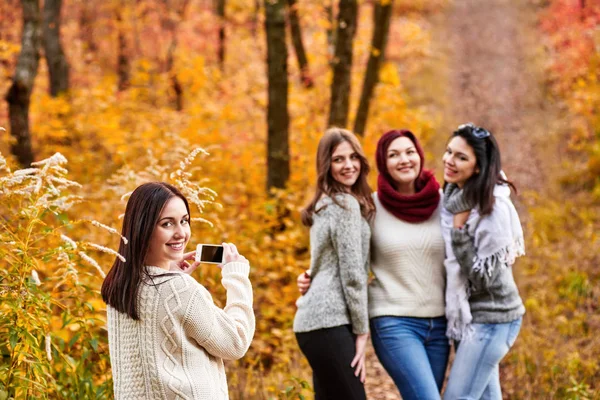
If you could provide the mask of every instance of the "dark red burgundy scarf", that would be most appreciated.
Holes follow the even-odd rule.
[[[432,172],[424,169],[415,183],[416,194],[412,195],[403,195],[399,194],[386,178],[380,173],[378,176],[378,191],[377,193],[379,200],[386,210],[401,220],[412,223],[421,222],[428,220],[439,205],[440,197],[439,190],[440,186]]]

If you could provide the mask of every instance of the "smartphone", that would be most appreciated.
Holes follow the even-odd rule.
[[[223,253],[224,249],[222,245],[202,244],[198,244],[196,250],[195,261],[200,262],[206,263],[221,264],[223,263]]]

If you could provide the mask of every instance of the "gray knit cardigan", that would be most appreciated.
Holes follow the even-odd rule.
[[[370,228],[368,222],[362,217],[358,201],[351,194],[339,194],[335,196],[339,204],[335,204],[330,197],[324,197],[317,203],[310,232],[311,260],[311,285],[307,293],[299,298],[296,304],[298,308],[293,327],[294,332],[304,332],[350,324],[355,334],[368,333],[367,281],[369,262]]]

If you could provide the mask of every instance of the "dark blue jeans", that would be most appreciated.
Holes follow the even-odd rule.
[[[422,318],[386,316],[370,319],[372,341],[376,353],[383,366],[394,381],[399,390],[403,400],[439,400],[447,366],[450,348],[449,341],[445,334],[446,328],[446,317],[428,318]]]

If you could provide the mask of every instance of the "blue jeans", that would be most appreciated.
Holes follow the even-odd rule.
[[[427,318],[385,316],[372,318],[370,322],[373,346],[378,357],[383,366],[394,381],[399,390],[403,400],[439,400],[448,361],[450,347],[448,339],[445,334],[446,328],[446,317]]]
[[[444,396],[444,400],[502,400],[499,376],[499,363],[513,345],[519,333],[522,321],[522,317],[509,323],[489,324],[472,324],[474,331],[470,337],[457,344],[456,356],[452,366],[448,384]]]

